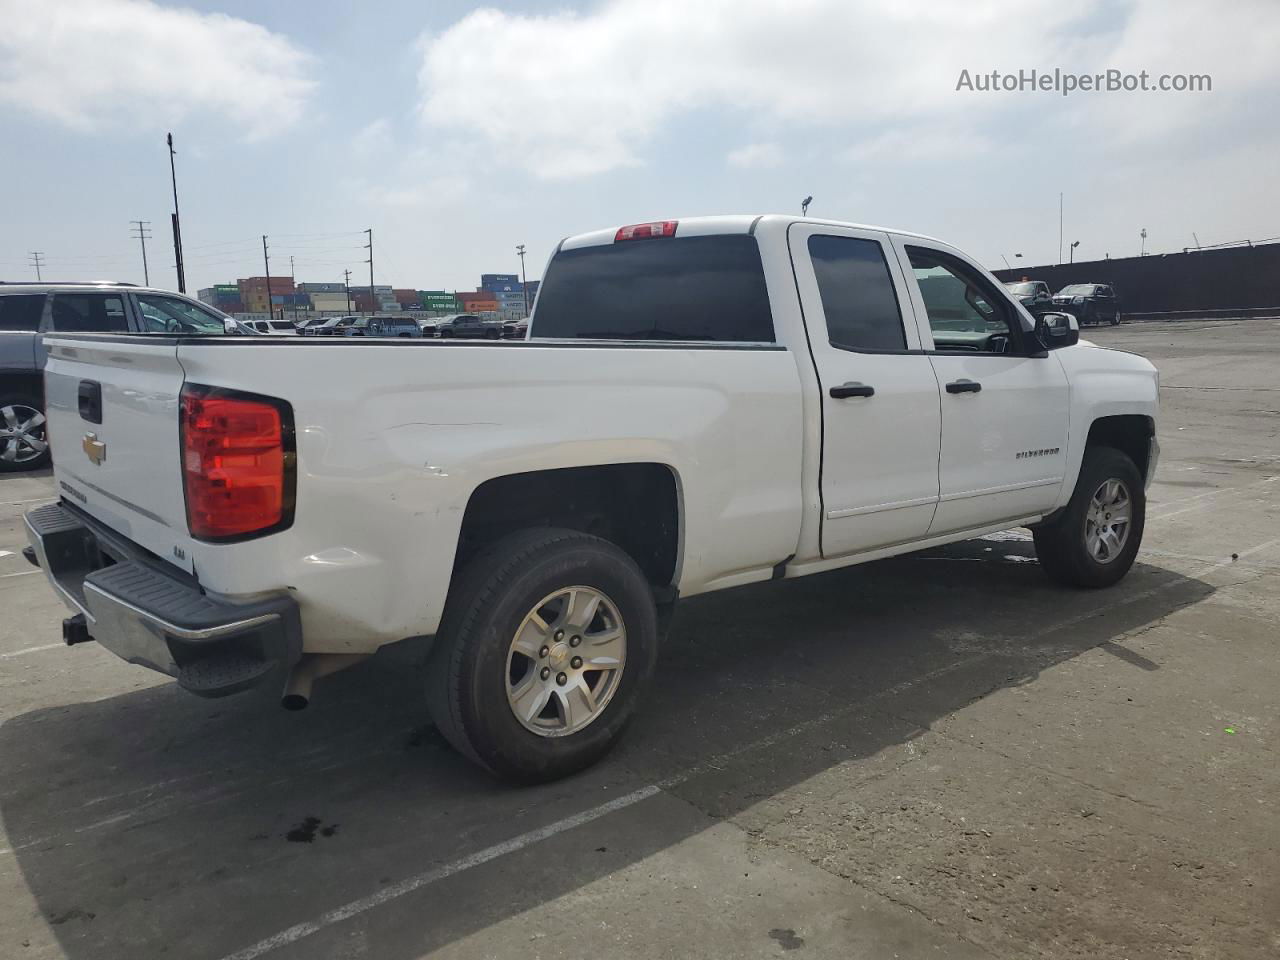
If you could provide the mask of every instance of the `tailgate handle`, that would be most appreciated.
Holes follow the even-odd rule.
[[[79,382],[78,393],[78,408],[81,418],[89,422],[97,424],[102,423],[102,408],[101,385],[98,381],[84,380]]]

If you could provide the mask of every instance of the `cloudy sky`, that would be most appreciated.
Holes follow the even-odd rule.
[[[515,270],[515,244],[527,243],[533,278],[561,236],[609,224],[712,213],[793,211],[812,194],[811,214],[925,232],[956,243],[995,268],[1022,252],[1024,265],[1058,257],[1058,194],[1065,193],[1065,240],[1080,240],[1077,259],[1135,255],[1145,227],[1148,251],[1280,235],[1280,191],[1274,171],[1280,138],[1280,2],[1269,0],[969,0],[615,0],[574,4],[520,0],[482,8],[460,2],[293,0],[174,3],[137,0],[0,0],[0,183],[0,279],[29,278],[28,252],[43,251],[47,277],[142,280],[130,219],[151,220],[152,283],[173,286],[166,130],[176,137],[189,289],[262,272],[260,234],[270,234],[273,273],[287,273],[291,253],[299,280],[367,279],[360,230],[374,228],[377,281],[424,288],[471,289],[482,271]],[[1211,93],[957,92],[960,75],[1031,69],[1211,74]]]

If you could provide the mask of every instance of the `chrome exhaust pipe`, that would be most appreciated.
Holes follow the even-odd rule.
[[[281,701],[281,705],[285,710],[298,711],[305,709],[310,701],[315,680],[344,669],[367,658],[369,654],[305,654],[292,669],[287,679]]]

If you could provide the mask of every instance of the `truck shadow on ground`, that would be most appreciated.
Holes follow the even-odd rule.
[[[318,932],[273,956],[367,955],[385,960],[407,960],[544,903],[658,851],[834,765],[866,758],[918,736],[935,721],[990,693],[1031,680],[1043,670],[1098,646],[1116,656],[1116,670],[1160,668],[1116,639],[1212,594],[1211,585],[1142,563],[1113,590],[1083,594],[1049,585],[1024,539],[974,541],[830,574],[730,591],[688,601],[679,612],[648,698],[625,742],[601,766],[569,781],[537,788],[511,789],[495,783],[444,747],[427,720],[416,671],[381,657],[323,682],[309,711],[283,713],[272,690],[223,701],[197,701],[167,683],[100,700],[32,711],[0,726],[0,807],[11,848],[40,914],[70,958],[226,957],[291,926],[655,782],[697,809],[689,817],[644,816],[645,801],[613,814],[607,843],[601,829],[583,828],[556,836],[553,857],[529,848],[434,882]],[[128,666],[94,660],[117,684]],[[21,955],[8,930],[0,955]]]

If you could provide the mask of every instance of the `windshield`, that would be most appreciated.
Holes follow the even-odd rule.
[[[144,328],[147,333],[201,335],[223,335],[227,333],[226,322],[229,318],[212,308],[204,307],[187,300],[165,295],[139,294],[137,299]]]
[[[1073,284],[1065,287],[1060,290],[1058,295],[1086,296],[1094,294],[1094,285],[1090,284]]]
[[[1005,286],[1014,294],[1020,296],[1034,295],[1037,291],[1037,285],[1033,282],[1021,282],[1019,283],[1009,283]]]

